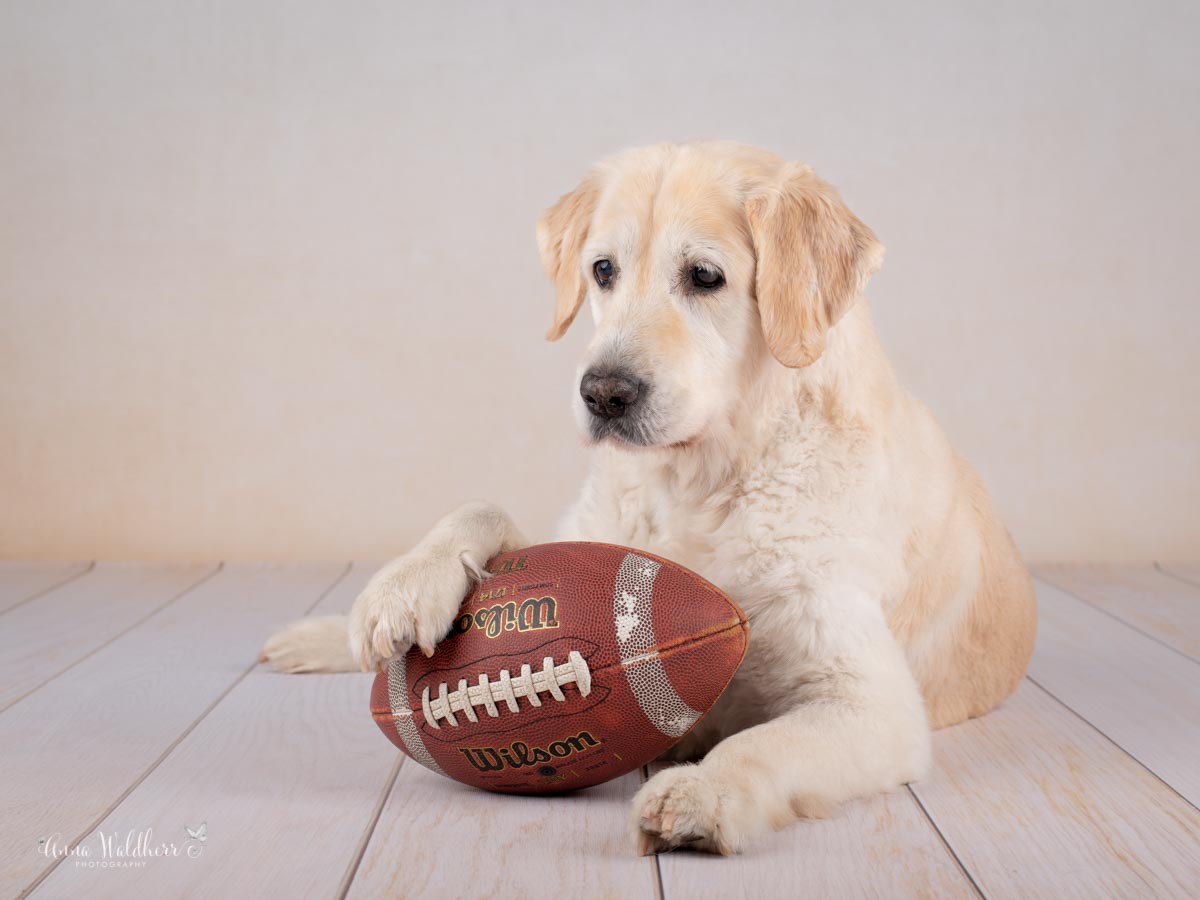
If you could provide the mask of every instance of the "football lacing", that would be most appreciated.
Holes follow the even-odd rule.
[[[501,670],[497,680],[491,681],[487,673],[480,674],[477,684],[468,686],[467,678],[461,679],[456,690],[450,691],[446,682],[438,686],[436,695],[432,696],[430,686],[425,687],[422,696],[422,708],[426,722],[433,728],[441,728],[437,720],[445,718],[451,726],[458,726],[455,712],[462,712],[470,722],[478,722],[475,706],[483,706],[490,717],[499,717],[498,701],[503,700],[511,713],[520,711],[516,698],[525,697],[532,706],[539,707],[543,704],[539,694],[548,691],[554,700],[562,702],[566,699],[561,687],[574,682],[583,698],[589,695],[591,688],[591,674],[586,661],[578,651],[570,651],[566,662],[556,666],[551,656],[544,657],[542,670],[534,671],[529,664],[522,665],[520,674],[513,678],[507,669]]]

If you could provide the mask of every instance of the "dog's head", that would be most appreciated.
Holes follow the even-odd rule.
[[[693,443],[730,414],[763,366],[806,367],[823,355],[827,332],[851,306],[881,262],[883,249],[872,233],[808,167],[786,162],[765,152],[723,142],[657,146],[628,152],[601,164],[538,220],[537,235],[542,261],[558,292],[549,338],[562,336],[587,299],[597,327],[579,370],[576,414],[590,440],[645,447],[670,447]]]

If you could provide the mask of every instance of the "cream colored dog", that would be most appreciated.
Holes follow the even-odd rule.
[[[884,255],[874,235],[810,169],[755,149],[724,143],[697,143],[632,150],[600,165],[541,217],[536,234],[543,262],[558,291],[549,339],[561,337],[586,300],[597,328],[579,371],[578,420],[596,452],[592,470],[559,535],[643,548],[697,570],[739,602],[751,621],[750,652],[729,690],[674,755],[701,761],[661,771],[634,798],[632,824],[642,852],[688,846],[726,853],[738,851],[766,828],[923,777],[930,763],[930,731],[987,712],[1017,688],[1033,647],[1036,615],[1031,581],[976,475],[952,449],[928,411],[898,384],[873,329],[863,289]],[[348,616],[300,621],[269,640],[263,656],[285,671],[368,669],[415,644],[428,653],[448,630],[463,595],[491,555],[527,543],[503,510],[474,503],[447,515],[416,547],[374,576]]]

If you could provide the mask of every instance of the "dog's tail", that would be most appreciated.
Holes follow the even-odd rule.
[[[360,671],[349,649],[347,617],[343,614],[305,618],[292,623],[274,634],[265,644],[258,660],[284,673],[345,672]]]

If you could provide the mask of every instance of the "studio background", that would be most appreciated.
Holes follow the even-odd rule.
[[[458,501],[482,495],[505,505],[532,539],[548,538],[586,468],[569,410],[576,358],[591,325],[584,316],[558,345],[543,342],[553,296],[538,264],[532,224],[596,159],[629,146],[699,137],[735,138],[814,165],[889,248],[868,293],[883,340],[903,381],[933,409],[958,450],[975,464],[1027,558],[1123,561],[1200,556],[1200,379],[1196,274],[1200,200],[1200,7],[1193,3],[831,4],[350,4],[302,3],[0,2],[0,557],[378,559],[401,551]]]

